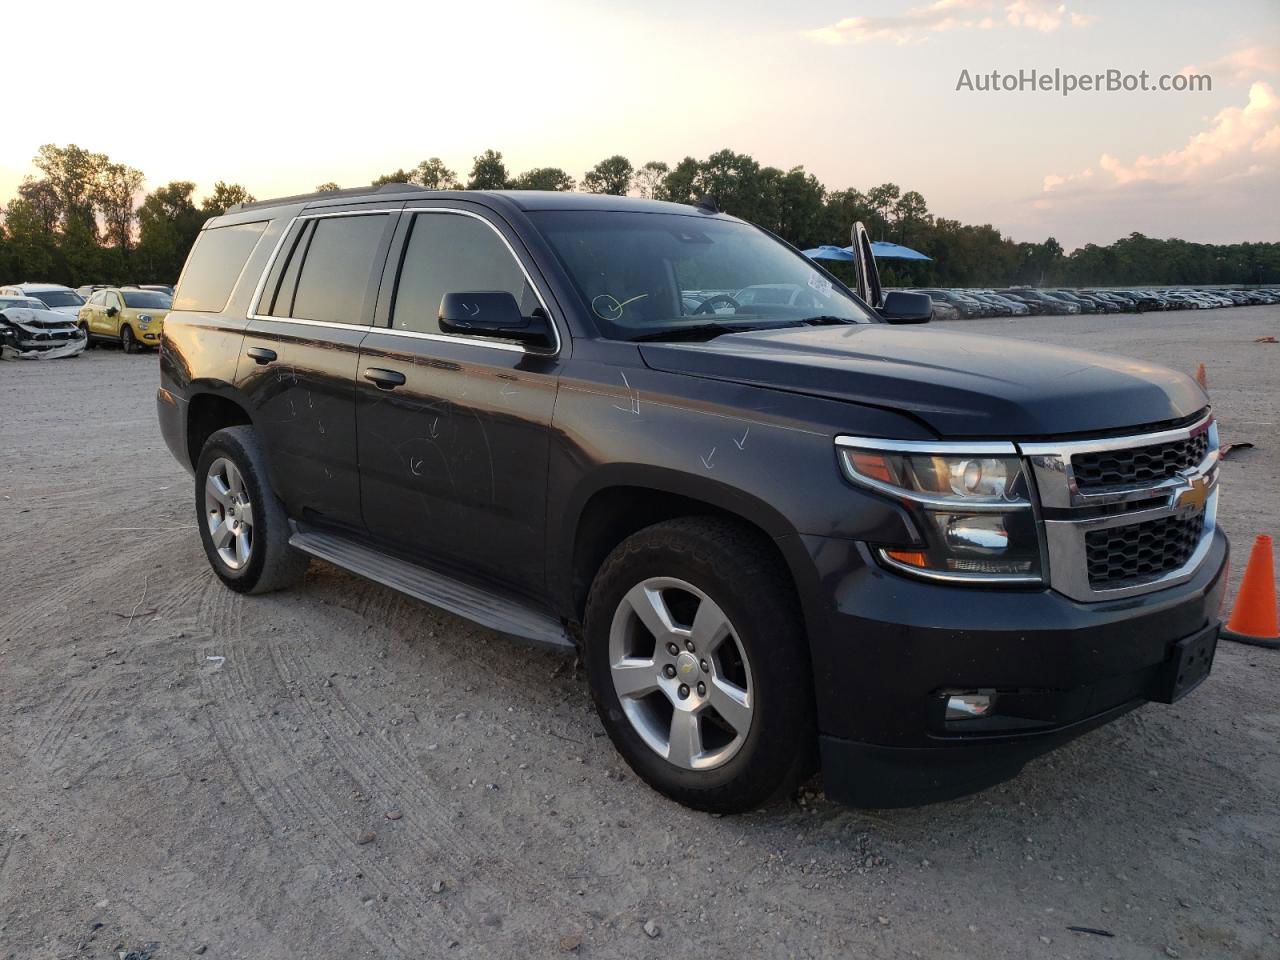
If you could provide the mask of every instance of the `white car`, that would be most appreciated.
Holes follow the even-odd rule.
[[[85,301],[74,289],[58,284],[36,283],[24,283],[0,287],[0,297],[34,298],[40,300],[51,310],[74,317],[78,315],[79,310]]]
[[[49,309],[43,301],[31,298],[0,295],[0,359],[48,359],[77,356],[87,348],[87,338],[74,321],[64,313]]]

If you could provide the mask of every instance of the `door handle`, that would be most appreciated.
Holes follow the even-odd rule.
[[[405,375],[396,371],[379,368],[366,368],[363,374],[364,378],[372,382],[381,390],[391,390],[406,383]]]
[[[251,347],[246,350],[246,354],[255,361],[258,365],[266,365],[274,362],[277,358],[277,354],[271,349],[260,347]]]

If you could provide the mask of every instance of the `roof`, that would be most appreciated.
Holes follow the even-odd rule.
[[[60,284],[23,282],[21,283],[4,285],[9,288],[19,288],[26,292],[32,292],[62,290],[68,290],[74,292],[72,288]]]
[[[556,210],[621,210],[656,213],[706,214],[697,208],[682,204],[633,197],[571,192],[506,190],[498,191],[465,190],[449,191],[430,190],[412,184],[391,183],[376,187],[356,188],[299,195],[236,205],[227,210],[227,214],[295,204],[322,205],[357,202],[364,198],[378,198],[393,194],[397,200],[414,200],[432,198],[456,200],[501,199],[525,211]]]

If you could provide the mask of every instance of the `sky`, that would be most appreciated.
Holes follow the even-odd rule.
[[[927,0],[900,2],[840,0],[680,0],[451,3],[335,0],[309,5],[237,0],[44,4],[14,0],[4,18],[9,42],[4,59],[10,109],[0,140],[0,207],[9,201],[41,143],[74,143],[143,170],[148,190],[172,180],[194,180],[201,195],[217,180],[242,183],[259,198],[305,192],[328,180],[349,187],[436,155],[465,178],[474,156],[489,147],[502,152],[512,175],[536,166],[561,166],[576,178],[608,154],[623,153],[635,164],[709,154],[726,147],[783,170],[800,164],[832,190],[891,182],[923,193],[934,215],[995,226],[1020,241],[1056,237],[1067,248],[1112,241],[1133,231],[1204,242],[1280,240],[1280,3],[1275,0]],[[1052,92],[956,89],[964,77],[1033,70],[1079,74],[1209,75],[1212,90]]]

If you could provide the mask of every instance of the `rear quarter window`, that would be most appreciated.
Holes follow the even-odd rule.
[[[223,310],[250,255],[267,227],[269,220],[208,229],[201,232],[189,256],[180,285],[176,292],[173,303],[173,310],[201,312],[219,312]]]

